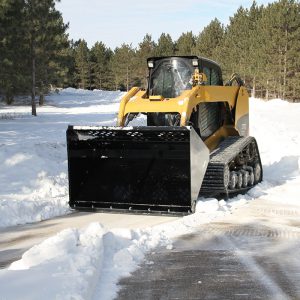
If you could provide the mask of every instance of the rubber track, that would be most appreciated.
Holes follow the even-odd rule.
[[[256,146],[256,151],[258,155],[257,160],[260,162],[258,149],[256,143],[255,139],[252,137],[231,136],[226,138],[219,146],[219,147],[210,154],[210,161],[208,165],[204,179],[200,191],[200,195],[207,196],[214,196],[222,194],[237,193],[241,193],[248,190],[253,187],[251,186],[238,189],[230,190],[224,185],[224,172],[230,162],[234,160],[237,155],[249,144],[254,141]]]

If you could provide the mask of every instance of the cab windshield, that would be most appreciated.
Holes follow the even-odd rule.
[[[169,58],[160,60],[155,62],[156,65],[152,72],[150,79],[150,86],[149,95],[161,95],[165,98],[173,98],[179,96],[183,90],[190,89],[192,86],[192,77],[194,69],[191,63],[191,60],[182,58]]]

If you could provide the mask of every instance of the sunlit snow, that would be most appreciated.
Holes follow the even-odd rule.
[[[101,299],[112,299],[117,293],[116,283],[120,277],[130,274],[144,258],[145,254],[158,246],[172,249],[172,238],[180,234],[192,232],[196,227],[231,213],[236,209],[256,199],[267,199],[276,203],[290,203],[300,207],[300,104],[292,104],[278,99],[266,102],[258,99],[250,99],[250,134],[256,137],[260,151],[263,165],[264,180],[245,195],[240,195],[227,201],[211,198],[199,200],[196,207],[197,213],[172,222],[144,229],[118,229],[108,230],[98,223],[94,223],[84,229],[67,229],[28,250],[19,261],[15,262],[7,269],[0,271],[1,298],[8,299],[89,299],[101,294]],[[29,106],[0,107],[0,158],[1,162],[0,183],[0,227],[38,221],[69,213],[67,167],[65,132],[68,124],[83,126],[115,126],[119,100],[122,96],[122,92],[89,91],[66,89],[57,94],[53,93],[46,98],[47,106],[38,109],[38,117],[31,117]],[[137,124],[144,122],[142,118],[137,120]]]

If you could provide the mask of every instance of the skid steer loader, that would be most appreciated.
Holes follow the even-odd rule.
[[[174,56],[170,57],[151,57],[147,61],[149,71],[148,86],[146,90],[134,87],[121,99],[116,127],[84,126],[68,126],[67,136],[70,206],[78,210],[95,209],[114,211],[126,211],[146,213],[186,214],[194,212],[196,200],[200,196],[228,197],[232,194],[245,192],[262,180],[262,167],[257,144],[254,138],[249,136],[249,108],[247,91],[238,75],[234,74],[224,87],[220,65],[210,60],[195,56]],[[135,118],[142,114],[146,116],[146,126],[130,126]]]

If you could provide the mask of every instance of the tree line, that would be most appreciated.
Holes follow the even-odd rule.
[[[229,79],[230,75],[235,72],[240,74],[252,95],[268,99],[276,97],[298,102],[300,98],[300,2],[295,0],[279,0],[265,6],[260,6],[254,1],[250,8],[240,7],[230,19],[229,24],[225,26],[217,19],[212,20],[205,28],[196,35],[191,32],[182,33],[176,41],[167,33],[162,33],[156,42],[147,33],[137,47],[125,43],[113,50],[100,41],[89,48],[84,38],[77,41],[69,40],[67,33],[68,24],[64,24],[61,13],[55,8],[55,0],[0,0],[0,95],[7,104],[11,104],[15,95],[30,95],[34,115],[36,98],[42,106],[45,96],[51,88],[72,87],[87,89],[118,90],[128,90],[133,86],[145,87],[147,82],[147,72],[146,59],[151,56],[188,55],[197,55],[206,57],[216,61],[221,65],[224,79]]]

